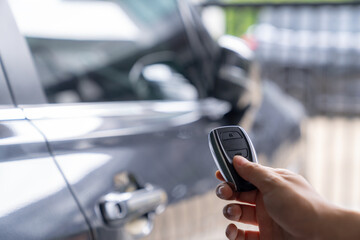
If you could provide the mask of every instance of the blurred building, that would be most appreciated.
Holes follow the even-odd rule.
[[[256,40],[256,58],[261,63],[263,77],[273,80],[283,87],[287,92],[306,103],[309,112],[314,113],[354,114],[360,112],[359,98],[360,94],[360,73],[359,69],[360,63],[360,27],[358,23],[360,19],[360,5],[345,5],[343,6],[288,6],[266,7],[261,9],[258,16],[258,22],[249,29],[249,34]]]

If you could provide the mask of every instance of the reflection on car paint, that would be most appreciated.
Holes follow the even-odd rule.
[[[52,164],[52,160],[49,156],[48,158],[36,158],[29,161],[10,161],[1,163],[0,168],[0,191],[2,194],[0,201],[0,218],[15,212],[20,209],[53,195],[63,189],[64,189],[64,182],[63,180],[53,176],[55,171],[57,171],[54,164]],[[48,168],[54,168],[51,170]],[[12,184],[6,184],[10,182]],[[36,186],[42,186],[40,187],[34,187]]]
[[[66,171],[67,180],[73,184],[74,184],[82,180],[84,177],[104,165],[111,160],[111,156],[106,154],[98,153],[93,153],[87,152],[89,153],[78,153],[59,155],[55,157],[57,161],[61,162],[61,167],[68,169],[67,173]]]
[[[66,183],[49,153],[43,137],[27,120],[0,121],[0,191],[1,195],[0,202],[0,239],[31,239],[35,240],[44,239],[51,239],[61,236],[71,238],[71,236],[75,236],[81,239],[85,239],[89,238],[88,227],[85,222],[84,218],[67,187]]]
[[[24,113],[20,110],[22,109],[12,108],[8,108],[8,106],[0,105],[0,121],[5,120],[15,120],[24,119]],[[2,109],[3,108],[5,109]]]

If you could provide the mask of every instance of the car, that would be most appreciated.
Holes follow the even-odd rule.
[[[149,234],[153,226],[154,217],[165,209],[167,204],[172,204],[213,189],[217,182],[213,175],[216,168],[208,148],[207,135],[212,128],[226,124],[236,124],[244,120],[250,127],[256,114],[254,97],[260,83],[249,77],[251,58],[251,51],[243,50],[241,41],[225,36],[218,42],[212,40],[199,20],[193,7],[184,1],[36,1],[6,0],[0,2],[0,191],[1,198],[0,215],[0,239],[138,239]]]

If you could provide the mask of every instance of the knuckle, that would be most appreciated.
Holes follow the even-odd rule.
[[[264,179],[264,184],[266,184],[268,186],[278,186],[283,184],[283,178],[277,174],[268,174]]]
[[[286,169],[281,168],[277,168],[276,167],[275,172],[281,175],[292,175],[294,174],[290,171]]]
[[[261,168],[262,167],[258,164],[249,164],[248,167],[248,171],[252,172],[250,173],[258,172]]]

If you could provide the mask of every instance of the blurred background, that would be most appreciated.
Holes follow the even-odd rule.
[[[214,96],[229,103],[224,109],[232,108],[220,124],[239,123],[249,131],[258,152],[260,163],[274,167],[286,168],[301,174],[310,181],[319,193],[330,201],[347,208],[360,210],[360,3],[347,1],[253,1],[191,1],[189,9],[174,1],[152,0],[150,5],[131,0],[127,1],[41,1],[9,0],[20,29],[27,41],[49,102],[54,103],[154,100],[188,101]],[[224,230],[228,223],[222,216],[223,201],[216,199],[214,191],[216,184],[213,184],[200,194],[185,194],[184,186],[180,185],[172,191],[172,200],[166,211],[156,218],[154,231],[144,239],[165,239],[225,239]],[[212,50],[215,43],[221,47],[220,53]],[[216,54],[221,55],[220,60],[210,61]],[[200,75],[195,69],[202,69]],[[214,163],[209,157],[209,165]],[[139,73],[137,66],[142,67]],[[165,80],[170,76],[172,81]]]

